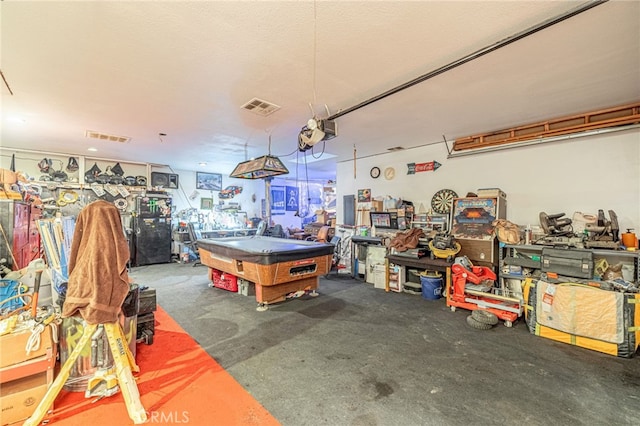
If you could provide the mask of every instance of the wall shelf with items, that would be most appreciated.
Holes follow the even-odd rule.
[[[90,184],[96,182],[102,184],[123,184],[130,187],[149,187],[151,173],[154,168],[150,163],[127,161],[61,153],[23,150],[8,150],[3,150],[0,160],[0,168],[10,169],[11,165],[15,165],[15,170],[24,174],[30,182],[41,184],[57,184],[61,185],[76,184]],[[164,166],[159,165],[156,167],[163,168]]]
[[[448,231],[449,227],[449,215],[445,214],[437,214],[415,214],[412,221],[411,226],[413,228],[418,228],[422,229],[426,233],[432,231],[444,232]]]
[[[93,183],[106,184],[124,184],[128,186],[140,186],[147,187],[149,182],[148,178],[149,174],[148,166],[143,163],[136,163],[122,162],[115,160],[108,160],[92,158],[85,158],[83,172],[81,182],[89,184]]]
[[[398,289],[394,289],[390,286],[410,286],[406,283],[412,284],[417,287],[420,287],[420,283],[415,281],[411,282],[411,275],[416,276],[415,271],[436,271],[442,273],[444,280],[444,286],[447,290],[451,284],[451,270],[452,262],[442,259],[437,258],[433,259],[426,257],[416,258],[395,253],[386,255],[386,261],[387,273],[386,290],[398,291]],[[392,282],[391,277],[394,276],[396,270],[399,275],[398,282]],[[410,273],[413,269],[414,273]]]
[[[13,165],[16,171],[21,172],[31,181],[42,183],[56,183],[65,182],[76,183],[80,182],[80,177],[82,169],[82,158],[78,156],[68,155],[58,153],[11,150],[3,150],[0,160],[0,167],[8,169]]]
[[[16,201],[29,201],[38,206],[43,218],[51,218],[57,215],[76,216],[83,207],[94,200],[101,199],[114,203],[120,210],[123,215],[130,216],[134,208],[135,198],[152,193],[165,193],[165,187],[151,187],[148,178],[153,170],[165,167],[141,162],[133,162],[58,153],[10,149],[3,149],[0,158],[0,169],[8,171],[1,176],[10,176],[11,180],[0,182],[11,189]],[[9,173],[9,168],[15,168],[17,173]]]
[[[640,301],[639,253],[635,251],[598,249],[577,249],[538,245],[502,245],[500,279],[509,282],[515,282],[521,284],[526,305],[525,319],[530,332],[535,335],[560,342],[625,358],[631,357],[637,352],[640,335],[637,315],[633,315]],[[531,270],[533,276],[541,279],[529,279],[508,269],[511,267]],[[607,266],[614,266],[607,272]]]
[[[537,245],[524,245],[500,244],[499,261],[500,265],[499,276],[501,284],[514,288],[514,283],[521,284],[528,277],[539,278],[543,272],[551,272],[555,269],[562,275],[574,276],[576,280],[594,280],[599,281],[602,274],[607,266],[620,265],[623,279],[636,284],[640,283],[639,253],[635,251],[597,249],[555,249],[551,246]],[[553,256],[557,256],[558,253],[567,255],[556,263],[559,266],[554,266]],[[572,268],[575,272],[563,273],[564,268]],[[544,257],[544,253],[550,253],[550,256]]]
[[[522,298],[522,287],[524,282],[528,277],[539,278],[541,273],[541,257],[542,246],[518,245],[506,245],[501,242],[499,250],[499,273],[498,273],[500,289],[507,289],[509,293]]]

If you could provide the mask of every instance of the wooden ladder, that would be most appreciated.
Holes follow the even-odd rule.
[[[135,424],[141,424],[147,422],[147,414],[141,402],[139,392],[131,370],[139,371],[125,338],[120,324],[116,322],[102,324],[106,333],[116,369],[117,380],[125,401],[129,416]],[[40,423],[53,403],[69,376],[74,364],[87,345],[99,324],[85,325],[82,336],[62,367],[58,375],[33,413],[25,422],[24,426],[35,426]]]

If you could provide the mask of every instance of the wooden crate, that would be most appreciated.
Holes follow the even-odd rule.
[[[0,369],[9,366],[21,363],[28,360],[41,357],[51,353],[55,353],[55,344],[53,341],[51,327],[56,325],[48,325],[40,336],[40,348],[27,354],[25,348],[28,340],[31,335],[31,331],[25,330],[20,332],[12,333],[0,336],[0,347],[3,349],[0,357]]]
[[[18,422],[26,419],[32,415],[40,402],[44,397],[51,382],[49,382],[45,371],[37,374],[24,377],[4,383],[2,383],[2,393],[0,397],[0,406],[2,414],[0,422],[2,426]]]
[[[4,425],[21,421],[31,416],[45,395],[48,388],[54,381],[54,373],[56,361],[57,345],[52,339],[52,328],[56,325],[49,325],[41,335],[40,349],[27,354],[25,350],[26,341],[31,333],[14,333],[2,336],[0,341],[2,366],[0,370],[0,389],[1,425]]]

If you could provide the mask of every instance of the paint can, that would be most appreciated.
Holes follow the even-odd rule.
[[[636,234],[631,232],[634,229],[627,229],[627,232],[622,234],[621,237],[622,244],[628,249],[634,249],[638,248],[638,240]]]
[[[110,368],[115,364],[105,331],[87,344],[72,367],[68,378],[63,387],[66,391],[77,392],[85,392],[89,380],[99,368]],[[119,315],[119,320],[130,350],[135,360],[136,350],[137,314],[139,303],[139,289],[137,284],[132,284],[129,292],[126,297]],[[60,362],[63,366],[79,341],[87,324],[81,316],[77,315],[71,317],[63,318],[59,336]]]

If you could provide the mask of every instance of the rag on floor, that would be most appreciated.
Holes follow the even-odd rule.
[[[62,311],[62,317],[69,317],[78,313],[88,324],[98,324],[117,321],[120,310],[130,288],[128,273],[126,267],[130,254],[128,244],[125,237],[119,210],[113,204],[103,200],[97,200],[83,208],[78,215],[72,242],[69,263],[69,276],[67,292]]]

